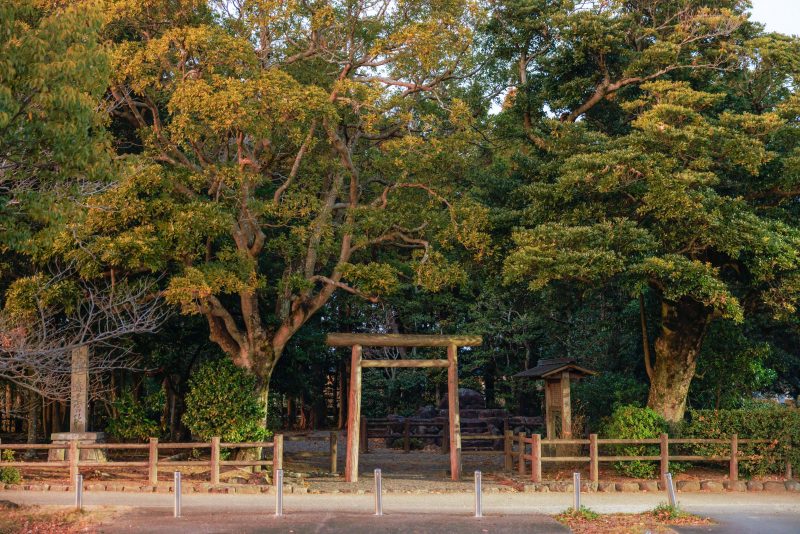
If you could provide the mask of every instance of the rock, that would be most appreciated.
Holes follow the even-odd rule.
[[[560,481],[557,481],[549,483],[549,490],[553,492],[572,492],[574,487],[572,482]]]
[[[742,481],[723,481],[723,487],[730,491],[735,491],[742,492],[747,491],[747,484]]]
[[[616,487],[615,483],[611,482],[599,482],[598,485],[598,491],[603,492],[616,492]]]
[[[640,490],[650,492],[658,492],[658,481],[640,481],[639,486]]]
[[[786,487],[784,482],[776,481],[768,481],[763,483],[763,491],[780,492],[786,492]]]
[[[70,489],[69,485],[49,485],[49,491],[69,491]]]
[[[15,510],[21,508],[19,507],[21,506],[16,503],[6,500],[0,500],[0,510]]]
[[[616,490],[622,492],[637,492],[640,488],[638,482],[621,482],[616,484]]]
[[[420,408],[417,412],[417,417],[428,419],[432,419],[438,416],[438,411],[435,406],[431,405],[427,405]]]
[[[240,494],[256,494],[260,493],[260,489],[258,486],[244,485],[238,488],[237,489],[237,493]]]
[[[785,482],[785,487],[787,491],[794,492],[800,492],[800,482],[791,480],[789,480]]]
[[[697,492],[701,490],[700,482],[692,480],[683,480],[676,483],[676,490],[684,492]]]
[[[459,388],[459,410],[470,409],[476,409],[485,408],[485,402],[483,396],[477,391],[466,388]],[[442,410],[443,409],[448,407],[448,399],[446,395],[439,406]]]
[[[716,481],[707,480],[701,482],[700,487],[701,485],[701,490],[705,491],[716,492],[720,492],[724,491],[724,487],[721,483]]]
[[[762,491],[763,489],[763,483],[759,481],[751,481],[753,480],[746,482],[747,490],[750,491]]]
[[[534,483],[527,483],[523,485],[523,492],[528,493],[536,492],[537,491],[540,484]]]
[[[292,493],[299,494],[307,494],[308,492],[308,488],[300,486],[292,486]]]

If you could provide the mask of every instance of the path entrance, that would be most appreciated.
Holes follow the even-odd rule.
[[[415,335],[399,334],[365,334],[337,333],[327,335],[327,345],[338,347],[351,347],[351,371],[348,403],[347,444],[345,478],[346,482],[358,482],[359,442],[361,402],[361,380],[362,368],[400,367],[419,368],[448,368],[448,409],[450,440],[450,468],[452,480],[460,480],[461,472],[461,446],[460,423],[458,400],[458,379],[457,356],[459,347],[480,345],[483,338],[476,336]],[[420,360],[408,359],[388,360],[362,359],[362,350],[363,346],[378,347],[447,347],[447,360]]]

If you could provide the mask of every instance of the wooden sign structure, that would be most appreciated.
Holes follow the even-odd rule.
[[[461,440],[458,395],[458,381],[457,352],[459,347],[480,345],[483,339],[478,336],[416,335],[396,334],[368,334],[336,333],[327,335],[327,345],[337,347],[350,346],[352,350],[351,357],[351,370],[348,409],[347,432],[347,446],[345,476],[346,482],[356,482],[358,477],[359,443],[361,400],[361,380],[362,368],[400,367],[417,368],[448,368],[448,402],[451,480],[460,480],[461,470]],[[447,359],[427,360],[401,359],[397,360],[362,360],[362,350],[363,346],[374,347],[447,347]]]
[[[570,439],[572,435],[571,406],[571,382],[587,376],[595,375],[596,372],[577,365],[575,360],[570,358],[562,358],[560,359],[540,359],[536,367],[517,373],[514,377],[544,380],[546,433],[548,440],[557,439],[555,430],[556,416],[560,416],[560,439]]]

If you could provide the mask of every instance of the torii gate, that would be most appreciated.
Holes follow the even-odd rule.
[[[362,368],[400,367],[423,368],[448,368],[448,407],[450,442],[450,463],[452,480],[460,480],[461,470],[461,442],[458,391],[457,351],[459,347],[482,345],[481,336],[414,335],[400,334],[369,334],[335,333],[328,335],[326,341],[329,346],[340,347],[348,346],[352,347],[347,429],[347,448],[345,478],[346,482],[356,482],[358,477],[359,443],[361,400],[361,382]],[[362,346],[381,347],[447,347],[447,359],[431,360],[415,360],[411,359],[391,360],[362,360]]]

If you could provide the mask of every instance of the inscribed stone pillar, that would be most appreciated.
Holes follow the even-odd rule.
[[[88,346],[84,346],[72,350],[71,387],[70,410],[70,432],[78,432],[82,433],[87,431],[88,409],[88,382],[89,350]]]

